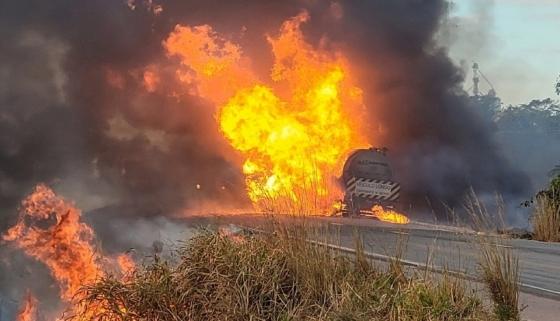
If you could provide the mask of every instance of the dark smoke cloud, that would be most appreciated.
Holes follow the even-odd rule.
[[[374,1],[363,2],[293,1],[163,1],[163,12],[156,16],[138,1],[134,11],[123,2],[106,0],[77,3],[70,1],[47,2],[39,1],[2,2],[0,9],[2,46],[0,103],[1,107],[0,202],[4,210],[13,209],[24,192],[38,181],[54,182],[80,201],[81,194],[122,203],[138,204],[146,213],[160,213],[187,204],[196,194],[228,201],[243,199],[243,178],[223,153],[228,147],[219,134],[213,116],[215,106],[190,95],[173,78],[173,62],[164,56],[161,44],[175,24],[211,24],[218,32],[237,39],[253,59],[258,70],[267,71],[271,58],[264,35],[274,33],[282,21],[304,9],[310,10],[312,20],[304,28],[309,40],[317,44],[325,36],[348,54],[355,65],[371,116],[373,140],[389,147],[396,162],[397,173],[414,199],[431,198],[454,205],[458,203],[467,186],[486,192],[497,191],[514,196],[523,193],[526,180],[508,165],[494,142],[488,125],[468,109],[466,97],[460,88],[464,76],[434,39],[450,5],[444,1]],[[142,86],[142,70],[155,62],[164,69],[166,92],[181,92],[180,100],[158,92],[149,93]],[[197,183],[203,184],[202,192],[195,189]]]
[[[48,3],[40,1],[23,1],[0,3],[0,29],[2,59],[0,65],[0,206],[3,216],[15,217],[17,202],[39,181],[50,183],[81,203],[93,198],[136,204],[143,212],[161,212],[185,205],[190,197],[201,194],[221,201],[242,198],[243,178],[225,159],[218,147],[226,144],[219,136],[213,115],[213,106],[195,97],[182,96],[180,100],[157,93],[149,93],[141,86],[141,68],[164,58],[161,42],[169,32],[176,18],[165,16],[160,19],[141,7],[132,11],[121,1],[90,1],[79,4],[71,1]],[[2,230],[13,221],[2,220]],[[199,183],[203,186],[200,192],[194,188]],[[170,81],[168,86],[179,86]],[[93,202],[94,207],[104,202]],[[224,193],[222,185],[228,188]]]
[[[107,223],[111,214],[160,215],[207,199],[222,203],[246,204],[242,174],[228,160],[226,142],[220,137],[214,117],[215,106],[189,94],[187,89],[174,79],[174,60],[166,58],[161,44],[177,23],[189,25],[210,24],[218,32],[239,42],[248,56],[255,57],[253,64],[262,75],[268,73],[272,59],[265,35],[276,33],[282,21],[307,8],[312,20],[303,28],[311,43],[319,44],[325,37],[348,54],[366,96],[372,141],[390,148],[397,174],[413,203],[424,204],[425,197],[452,205],[459,205],[466,189],[471,186],[482,193],[502,192],[511,199],[523,194],[528,181],[509,165],[494,142],[490,126],[469,109],[466,94],[460,89],[464,76],[434,39],[449,4],[442,0],[423,0],[321,1],[315,0],[161,1],[164,11],[157,16],[145,7],[146,2],[138,1],[134,11],[123,1],[60,1],[22,0],[0,2],[0,162],[0,232],[15,222],[17,202],[38,182],[54,184],[56,189],[85,209],[106,208]],[[142,70],[156,64],[166,90],[149,93],[142,85]],[[113,231],[103,227],[103,220],[97,220],[96,229]],[[4,291],[7,280],[2,279],[2,296],[9,295]],[[178,92],[178,97],[170,97],[162,92]]]
[[[435,37],[440,27],[440,23],[449,10],[449,4],[443,1],[373,1],[357,6],[346,6],[346,17],[336,29],[333,38],[349,44],[348,50],[352,53],[352,61],[359,65],[372,124],[381,124],[382,128],[371,133],[383,145],[388,146],[396,166],[396,174],[402,180],[403,188],[408,190],[408,201],[420,205],[428,199],[432,202],[456,207],[461,205],[466,190],[471,187],[480,194],[502,193],[507,200],[514,200],[525,195],[530,186],[528,179],[508,163],[494,139],[493,126],[470,108],[467,94],[461,89],[464,78],[459,68],[452,63],[445,49],[438,46]]]
[[[304,9],[310,10],[312,20],[303,28],[310,41],[317,44],[325,36],[348,54],[355,65],[371,116],[373,140],[391,149],[398,175],[415,200],[427,197],[454,205],[458,203],[467,186],[486,192],[497,191],[514,196],[523,193],[526,180],[510,167],[499,151],[486,124],[468,109],[466,97],[460,88],[464,76],[434,39],[449,8],[446,1],[375,1],[361,2],[295,1],[163,1],[163,12],[156,16],[138,1],[134,11],[123,2],[106,0],[77,3],[70,1],[47,2],[39,1],[2,2],[0,17],[3,56],[0,62],[1,91],[0,202],[5,214],[38,180],[56,184],[80,202],[83,195],[114,202],[136,204],[147,213],[161,213],[186,204],[199,194],[225,201],[243,200],[243,178],[223,153],[228,147],[219,134],[213,116],[215,107],[197,97],[189,96],[173,76],[173,62],[164,56],[161,43],[177,23],[193,25],[210,23],[218,32],[236,39],[253,59],[258,70],[268,72],[271,56],[264,35],[276,32],[281,22]],[[164,69],[166,92],[176,91],[182,93],[179,99],[158,92],[149,93],[142,86],[142,70],[155,62]],[[199,182],[204,186],[201,192],[194,188]]]
[[[456,16],[454,12],[456,5],[456,1],[452,2],[450,6],[450,12],[442,20],[437,36],[438,42],[450,50],[450,56],[461,63],[462,69],[466,71],[471,68],[472,61],[482,62],[486,66],[485,57],[491,57],[496,55],[496,50],[503,45],[494,32],[494,27],[495,23],[494,14],[496,4],[494,0],[471,0],[467,6],[469,13],[466,17],[462,16]]]

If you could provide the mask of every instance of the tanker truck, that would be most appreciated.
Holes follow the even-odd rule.
[[[341,211],[342,216],[355,216],[368,213],[374,205],[380,205],[386,208],[399,208],[398,202],[401,188],[399,183],[394,180],[391,166],[387,154],[387,148],[373,148],[359,149],[351,153],[344,165],[341,180],[342,186],[345,192],[342,202]]]

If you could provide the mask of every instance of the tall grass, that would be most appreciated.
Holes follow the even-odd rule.
[[[533,238],[540,241],[555,242],[560,242],[560,190],[553,189],[537,196],[534,211],[531,219],[533,226]]]
[[[281,227],[269,234],[246,235],[240,238],[204,230],[179,249],[180,263],[173,266],[160,261],[140,269],[126,282],[109,277],[83,289],[83,305],[97,308],[98,320],[213,320],[353,320],[414,321],[492,320],[493,316],[486,311],[478,298],[468,291],[462,282],[447,276],[436,279],[422,277],[417,273],[406,273],[397,259],[386,269],[377,268],[369,262],[363,252],[361,242],[357,242],[357,255],[353,256],[342,254],[320,244],[307,242],[308,228]]]
[[[302,168],[307,168],[307,172],[302,169],[291,172],[289,176],[297,178],[297,183],[286,186],[280,183],[271,190],[267,180],[256,180],[251,183],[258,191],[258,199],[254,204],[258,210],[268,214],[286,214],[294,216],[323,215],[330,215],[334,213],[334,205],[336,201],[341,199],[343,195],[343,191],[336,178],[338,171],[333,171],[332,166],[321,165],[315,158],[318,156],[312,153],[304,163],[293,164]]]
[[[479,262],[482,273],[482,278],[488,290],[494,305],[494,312],[499,321],[515,321],[520,320],[519,297],[519,266],[518,257],[514,255],[511,248],[502,244],[494,238],[484,238],[485,242],[481,243],[480,250],[480,260]]]
[[[472,188],[471,188],[465,197],[464,208],[467,214],[471,226],[475,231],[489,233],[496,233],[505,228],[505,219],[506,215],[505,210],[505,205],[502,197],[498,193],[494,197],[494,203],[491,210],[489,210],[487,205],[480,198]],[[456,221],[459,221],[457,217]],[[455,213],[452,214],[456,216]]]
[[[481,273],[482,280],[485,285],[492,300],[494,308],[494,314],[499,321],[520,321],[519,296],[519,261],[517,256],[513,252],[512,247],[508,245],[506,240],[496,234],[505,227],[505,208],[503,200],[500,196],[496,196],[496,201],[495,210],[490,212],[472,189],[466,199],[465,208],[471,219],[472,224],[475,230],[483,233],[473,237],[473,243],[479,252],[479,256],[478,261]]]

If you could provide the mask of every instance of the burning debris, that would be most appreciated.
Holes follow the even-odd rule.
[[[380,205],[374,205],[371,210],[374,217],[375,217],[381,221],[398,224],[406,224],[411,221],[405,215],[394,210],[389,209],[385,209]]]

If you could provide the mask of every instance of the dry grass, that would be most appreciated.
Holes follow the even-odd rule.
[[[495,210],[490,212],[472,189],[466,199],[465,208],[470,217],[474,230],[480,233],[473,237],[473,243],[479,252],[479,265],[481,273],[481,278],[487,289],[494,306],[494,314],[497,319],[501,321],[515,321],[520,320],[519,297],[519,261],[517,256],[513,252],[512,247],[507,244],[507,240],[496,234],[504,228],[505,208],[504,203],[501,197],[496,196],[496,201]]]
[[[520,320],[519,297],[519,264],[517,256],[513,254],[512,249],[506,245],[501,244],[498,239],[490,238],[484,238],[480,245],[480,258],[479,262],[482,274],[482,278],[492,299],[494,306],[494,312],[499,321],[515,321]]]
[[[308,176],[301,172],[297,176],[301,178],[297,186],[293,186],[285,187],[281,186],[272,192],[268,192],[266,184],[255,184],[260,191],[260,198],[256,204],[258,209],[264,213],[273,215],[280,214],[296,216],[331,215],[334,211],[333,207],[336,201],[342,198],[340,187],[334,178],[336,176],[326,169],[320,169],[314,164],[312,174]]]
[[[560,191],[551,190],[544,194],[537,196],[536,199],[535,207],[532,218],[531,218],[533,226],[533,238],[540,241],[553,242],[560,242]]]
[[[469,291],[463,282],[447,276],[431,279],[422,276],[418,273],[405,273],[397,258],[386,270],[374,267],[367,259],[362,250],[361,242],[357,242],[357,256],[345,255],[325,247],[305,241],[309,228],[296,228],[276,227],[272,234],[247,235],[242,238],[233,238],[216,232],[202,231],[179,250],[181,261],[176,267],[159,261],[137,271],[130,280],[123,282],[110,277],[83,289],[85,307],[103,306],[98,311],[98,320],[207,320],[211,321],[226,320],[379,320],[387,321],[494,320],[492,316],[484,309],[479,299]]]
[[[490,211],[487,206],[479,197],[472,187],[467,194],[465,199],[464,208],[468,216],[470,223],[470,227],[475,231],[487,233],[497,233],[505,228],[505,219],[506,215],[505,210],[505,205],[502,197],[497,193],[494,198],[495,205],[494,203]],[[454,220],[460,220],[458,218]]]

